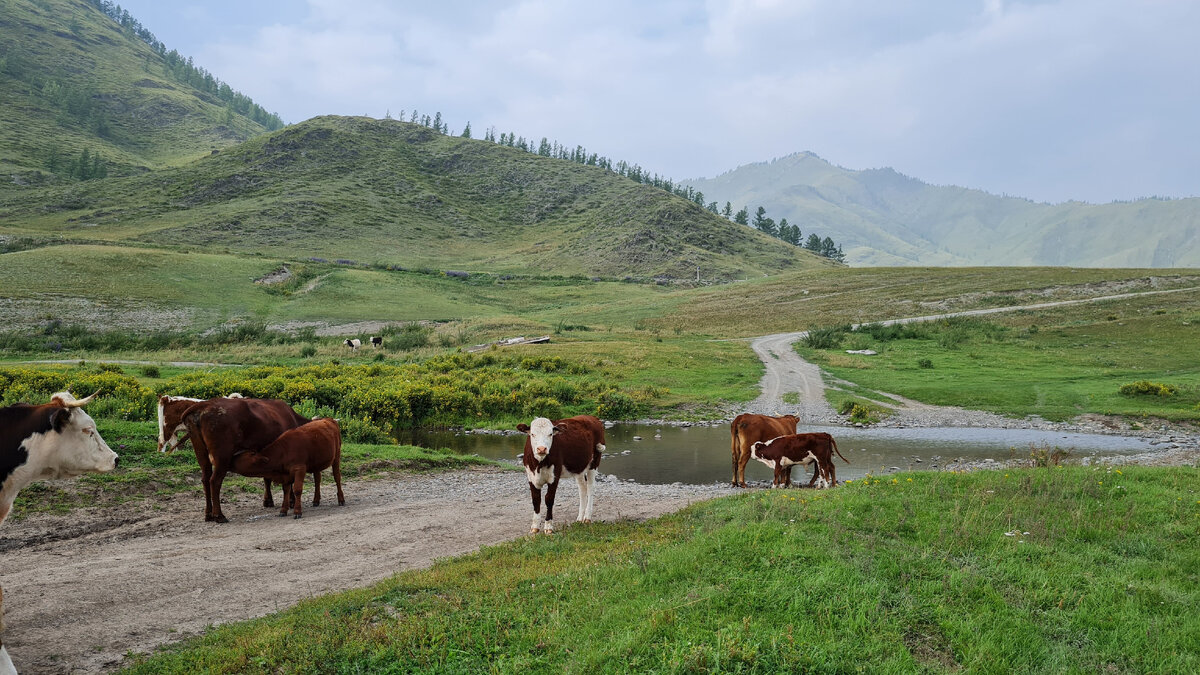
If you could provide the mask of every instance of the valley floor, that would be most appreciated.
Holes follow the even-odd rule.
[[[437,559],[466,553],[528,533],[531,512],[525,474],[497,467],[353,482],[346,484],[347,505],[339,508],[328,480],[320,508],[306,508],[302,520],[276,517],[277,510],[261,507],[261,495],[227,493],[223,502],[232,522],[220,525],[203,522],[203,500],[197,495],[158,498],[132,505],[77,510],[64,516],[38,514],[6,525],[0,540],[0,584],[5,590],[5,644],[20,672],[55,673],[104,672],[120,666],[127,652],[145,651],[204,632],[206,626],[262,616],[318,595],[368,585],[405,570],[426,567]],[[732,493],[732,489],[715,486],[646,485],[602,479],[596,499],[597,521],[644,520],[683,508],[694,501]],[[573,527],[578,493],[573,480],[560,488],[555,517],[559,531]],[[311,486],[306,486],[305,503],[311,499]]]

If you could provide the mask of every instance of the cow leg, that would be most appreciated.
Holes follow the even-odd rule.
[[[317,471],[312,473],[314,485],[314,496],[312,502],[312,507],[319,507],[321,499],[320,494],[320,472]]]
[[[557,475],[547,486],[545,501],[546,507],[546,517],[543,532],[548,535],[553,533],[553,507],[556,493],[559,482]]]
[[[281,507],[278,516],[282,517],[286,516],[293,504],[292,483],[290,476],[281,483],[283,490],[281,496]]]
[[[783,472],[784,476],[784,487],[789,489],[792,485],[792,473],[795,465],[790,465],[785,468]]]
[[[748,446],[739,455],[737,459],[737,469],[736,474],[735,487],[740,487],[744,488],[748,487],[745,480],[745,469],[750,457],[750,452]]]
[[[270,508],[274,507],[274,503],[272,489],[272,481],[268,478],[264,478],[264,489],[263,508]]]
[[[580,486],[580,511],[575,516],[575,522],[583,522],[583,509],[588,506],[588,473],[586,469],[575,477],[575,484]]]
[[[592,517],[594,502],[594,494],[597,470],[595,469],[588,469],[586,473],[588,486],[587,497],[587,502],[583,522],[590,524]]]
[[[192,440],[193,448],[197,458],[201,471],[201,480],[205,498],[205,522],[216,520],[213,509],[213,503],[211,493],[212,466],[208,459],[206,445],[198,438]]]
[[[211,481],[212,509],[213,520],[218,523],[225,523],[229,522],[221,510],[220,495],[221,489],[227,470],[223,464],[215,463],[212,467]]]
[[[335,454],[331,467],[333,476],[335,481],[337,497],[339,506],[345,506],[345,499],[342,487],[342,478],[340,464],[340,447]]]
[[[303,485],[306,471],[303,465],[294,469],[292,478],[293,482],[293,510],[295,519],[300,519],[302,516],[302,505],[301,498]]]
[[[541,514],[541,488],[536,486],[531,482],[529,482],[531,494],[531,498],[534,515],[531,524],[530,534],[536,534],[541,528],[545,521]]]

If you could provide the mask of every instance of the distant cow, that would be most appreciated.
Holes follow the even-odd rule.
[[[590,522],[593,508],[595,476],[605,445],[604,422],[593,416],[581,415],[574,417],[552,421],[546,418],[536,418],[528,425],[521,423],[515,428],[527,434],[523,460],[529,484],[534,515],[531,525],[531,535],[543,527],[546,534],[553,533],[553,507],[559,479],[565,473],[576,478],[580,491],[580,499],[577,522]],[[541,514],[541,487],[547,486],[545,516]]]
[[[344,344],[352,349],[352,351],[356,351],[361,345],[361,339],[344,339]]]
[[[232,469],[235,455],[248,451],[260,451],[279,437],[284,432],[307,423],[308,419],[298,414],[284,401],[273,399],[215,398],[193,404],[184,412],[183,421],[201,469],[206,502],[205,521],[228,522],[220,506],[220,491],[226,473]]]
[[[205,399],[177,396],[164,396],[159,397],[157,412],[159,430],[158,447],[160,452],[169,453],[180,447],[190,439],[186,434],[181,439],[178,435],[179,432],[186,432],[186,427],[183,422],[184,413],[193,405]],[[274,507],[274,503],[270,479],[264,479],[264,488],[263,507]],[[246,399],[253,406],[263,405],[270,407],[287,406],[282,401],[253,399]],[[230,399],[244,399],[240,393],[232,393],[224,397]],[[297,417],[297,424],[301,424],[305,418]]]
[[[305,473],[312,473],[314,478],[314,495],[312,506],[320,506],[320,472],[331,467],[336,486],[339,506],[345,504],[340,470],[341,450],[341,432],[337,421],[331,418],[320,418],[285,432],[260,451],[249,451],[237,454],[233,459],[232,471],[247,476],[256,476],[282,483],[285,487],[280,516],[285,516],[294,503],[294,518],[302,518],[301,496]]]
[[[7,518],[17,493],[28,484],[40,479],[56,479],[76,476],[88,472],[108,472],[116,468],[118,457],[109,447],[97,431],[95,421],[82,409],[96,394],[77,401],[68,391],[53,394],[50,403],[41,405],[17,404],[0,409],[0,524]]]
[[[373,348],[378,348],[382,346],[382,342],[383,340],[382,336],[371,336],[370,339],[370,343]]]
[[[785,435],[765,441],[759,441],[751,444],[751,454],[753,458],[762,462],[774,470],[774,479],[772,487],[790,487],[792,467],[798,463],[807,467],[811,462],[816,464],[809,486],[816,484],[829,487],[836,486],[836,469],[831,456],[835,451],[843,461],[847,461],[837,448],[836,443],[830,434],[821,432]]]
[[[795,434],[798,418],[792,414],[779,417],[748,413],[736,416],[731,425],[732,487],[746,487],[745,478],[745,467],[751,457],[751,445],[756,442],[763,441],[789,434]]]

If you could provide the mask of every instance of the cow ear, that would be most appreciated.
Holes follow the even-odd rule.
[[[55,432],[61,433],[70,422],[72,411],[70,408],[59,408],[52,413],[51,420],[51,426]]]
[[[530,428],[527,424],[521,423],[516,426],[517,431],[528,434],[530,430]]]
[[[553,432],[556,433],[561,433],[566,431],[566,427],[565,426],[560,424],[561,425],[555,425],[553,428]]]

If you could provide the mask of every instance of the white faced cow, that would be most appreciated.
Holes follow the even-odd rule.
[[[590,522],[593,506],[595,476],[605,445],[604,425],[598,418],[586,415],[552,421],[546,418],[535,418],[529,425],[519,424],[516,429],[527,434],[523,459],[529,484],[534,515],[531,525],[531,535],[543,528],[546,534],[553,534],[553,507],[559,479],[565,473],[576,477],[580,492],[580,499],[577,522]],[[546,510],[543,518],[540,507],[542,486],[547,486],[545,502]]]
[[[42,405],[17,404],[0,409],[0,524],[6,519],[17,493],[25,486],[37,480],[73,477],[88,472],[108,472],[116,468],[118,458],[101,437],[92,418],[82,409],[96,394],[77,401],[68,391],[53,395],[50,403]]]
[[[348,339],[344,340],[344,344],[349,347],[352,351],[356,351],[361,345],[361,340],[356,338],[354,339]]]

